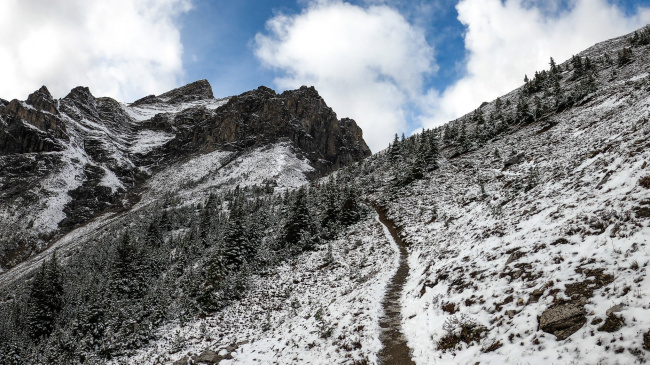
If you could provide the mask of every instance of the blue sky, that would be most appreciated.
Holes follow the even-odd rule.
[[[216,95],[222,96],[233,95],[264,85],[274,87],[275,72],[267,67],[262,66],[254,54],[254,39],[256,34],[265,31],[265,22],[279,13],[290,14],[299,14],[304,8],[304,2],[293,0],[261,1],[250,0],[232,1],[219,1],[202,0],[193,2],[193,9],[179,18],[182,41],[184,49],[183,60],[186,69],[184,77],[185,83],[204,78],[210,81]],[[445,0],[436,2],[436,13],[425,14],[431,18],[423,19],[425,15],[412,13],[416,10],[410,5],[411,1],[387,2],[395,7],[412,22],[425,29],[427,40],[436,46],[437,52],[436,58],[440,68],[439,72],[427,78],[427,86],[443,89],[463,73],[462,62],[465,52],[463,44],[463,34],[465,27],[458,21],[455,6],[457,1]],[[348,2],[364,7],[369,2],[359,1]]]
[[[64,97],[74,86],[88,86],[95,96],[109,96],[121,101],[129,102],[146,95],[157,94],[199,79],[209,79],[216,97],[234,95],[264,85],[280,91],[312,84],[340,117],[353,117],[364,130],[364,137],[373,151],[385,148],[394,134],[433,127],[472,111],[484,101],[489,101],[521,85],[523,76],[548,67],[549,56],[562,61],[600,41],[625,34],[650,23],[650,0],[259,0],[68,0],[64,2],[23,0],[0,2],[0,67],[3,71],[0,96],[5,99],[21,99],[45,84],[55,97]]]

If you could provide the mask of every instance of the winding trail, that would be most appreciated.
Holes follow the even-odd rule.
[[[386,209],[375,205],[374,207],[378,214],[380,222],[387,228],[398,247],[400,254],[398,270],[388,283],[386,293],[382,303],[384,314],[379,321],[381,329],[380,340],[383,346],[378,355],[380,364],[385,365],[415,365],[410,356],[410,351],[403,334],[401,326],[401,320],[402,318],[400,300],[404,285],[409,272],[409,268],[407,259],[408,255],[406,246],[399,236],[398,230],[393,221],[388,218]]]

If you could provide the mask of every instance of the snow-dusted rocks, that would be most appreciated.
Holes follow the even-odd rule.
[[[147,193],[146,187],[158,173],[171,166],[183,170],[210,154],[229,154],[237,167],[240,156],[247,162],[253,150],[258,161],[267,161],[262,170],[249,172],[256,182],[267,178],[282,186],[294,186],[366,157],[370,153],[355,122],[347,119],[339,120],[314,89],[305,88],[276,95],[271,89],[263,88],[230,98],[215,99],[207,80],[201,80],[156,96],[149,96],[130,104],[124,104],[109,98],[93,96],[87,87],[75,87],[64,99],[54,100],[45,86],[29,96],[26,102],[16,100],[0,105],[0,215],[0,270],[13,266],[47,246],[63,234],[105,213],[127,211]],[[184,186],[166,184],[165,191],[177,191]],[[243,185],[251,185],[245,179],[238,178]],[[45,226],[37,223],[46,220],[50,223]],[[203,172],[213,171],[212,166]]]

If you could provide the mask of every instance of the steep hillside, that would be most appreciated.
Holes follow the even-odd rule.
[[[386,207],[408,247],[409,274],[400,297],[401,319],[398,323],[411,350],[411,359],[418,364],[588,363],[615,364],[644,363],[650,352],[650,288],[648,277],[650,226],[650,74],[649,29],[601,43],[569,60],[538,73],[524,86],[442,127],[393,143],[390,147],[367,160],[337,173],[338,178],[322,181],[329,184],[342,179],[350,189],[356,189],[360,200]],[[372,267],[372,280],[355,281],[352,275],[359,252],[348,246],[361,235],[372,240],[374,249],[384,250],[391,241],[389,234],[370,233],[381,228],[371,213],[340,234],[342,241],[332,241],[317,254],[303,256],[289,277],[278,273],[270,282],[261,277],[253,286],[263,293],[271,282],[274,287],[289,287],[277,306],[257,308],[260,298],[252,293],[237,305],[217,316],[170,328],[156,344],[138,353],[135,358],[147,362],[219,360],[223,363],[381,363],[382,332],[392,329],[376,327],[387,313],[382,306],[383,296],[366,292],[386,286],[397,267],[397,246],[389,256],[378,257],[376,253],[365,251],[361,259]],[[325,270],[310,262],[326,262],[331,250],[338,265],[349,267],[350,277],[329,277],[337,268]],[[304,277],[311,290],[303,294]],[[379,312],[369,317],[368,310]]]
[[[127,211],[94,219],[65,235],[50,249],[0,275],[0,359],[6,363],[271,364],[463,364],[548,363],[629,364],[646,362],[650,356],[650,285],[647,272],[650,261],[650,27],[633,34],[602,42],[564,62],[538,72],[521,87],[444,126],[393,142],[388,149],[369,157],[359,129],[351,122],[337,119],[309,87],[278,95],[265,87],[232,98],[214,110],[202,106],[164,114],[185,103],[202,103],[206,94],[200,83],[158,96],[150,96],[122,108],[126,116],[155,148],[140,157],[150,169]],[[36,132],[39,143],[24,137],[20,148],[50,150],[38,156],[61,153],[73,127],[35,118],[31,125],[45,125],[46,133]],[[305,176],[323,174],[354,160],[352,164],[316,181]],[[13,133],[16,124],[2,113],[6,133]]]
[[[271,184],[286,184],[286,178],[303,180],[320,176],[371,154],[355,122],[349,119],[339,120],[314,89],[305,87],[279,95],[265,87],[230,98],[215,99],[208,81],[202,80],[157,96],[149,96],[127,105],[108,98],[95,98],[86,87],[74,88],[64,99],[54,100],[45,86],[32,94],[24,101],[14,100],[0,105],[0,208],[0,272],[12,267],[54,243],[65,234],[102,214],[128,211],[145,196],[151,197],[163,191],[156,188],[166,171],[207,169],[193,174],[209,175],[217,165],[246,164],[252,154],[270,168],[255,172],[256,176],[249,184],[259,184],[265,179]],[[168,184],[163,190],[169,192],[185,188],[177,184]],[[296,168],[297,175],[284,175],[283,170]],[[198,183],[198,175],[182,183]],[[221,172],[221,183],[228,178]]]

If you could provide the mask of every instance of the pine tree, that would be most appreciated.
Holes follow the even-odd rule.
[[[457,146],[456,150],[457,154],[464,153],[470,150],[471,146],[471,142],[467,132],[466,126],[464,121],[463,121],[461,126],[461,130],[457,140]]]
[[[553,95],[555,99],[555,104],[556,108],[560,109],[564,106],[565,102],[564,97],[564,92],[560,85],[559,81],[557,80],[556,79],[553,85]]]
[[[299,252],[313,249],[315,245],[314,236],[317,232],[311,215],[307,206],[306,198],[304,190],[300,189],[290,209],[288,219],[283,228],[283,244],[292,252]]]
[[[559,73],[559,71],[555,62],[553,58],[554,57],[550,57],[550,61],[549,63],[550,67],[550,71],[552,75],[555,75]]]
[[[325,204],[325,209],[323,213],[321,224],[322,227],[330,227],[337,223],[339,219],[340,208],[339,201],[336,189],[329,188],[324,194]]]
[[[149,225],[147,232],[147,243],[150,247],[159,248],[163,241],[163,237],[161,232],[159,228],[159,223],[155,221]]]
[[[224,264],[227,269],[232,272],[239,270],[244,265],[252,261],[255,253],[255,248],[248,236],[248,230],[245,224],[245,220],[243,208],[243,198],[239,195],[233,199],[230,214],[223,238],[224,245],[223,252]]]
[[[401,144],[396,133],[394,137],[393,143],[391,144],[389,152],[391,160],[394,162],[400,159],[401,155],[402,155]]]
[[[424,161],[428,171],[430,171],[438,168],[437,160],[439,157],[439,149],[438,140],[435,133],[428,133],[428,138],[425,138],[423,142],[425,146]]]
[[[573,66],[574,70],[574,79],[580,78],[584,73],[584,69],[581,57],[573,55],[571,62]]]
[[[146,280],[147,270],[143,252],[137,248],[136,244],[132,240],[127,231],[118,245],[117,245],[112,267],[112,275],[109,287],[111,291],[121,297],[132,299],[141,297],[145,292],[147,288]]]
[[[617,52],[617,62],[619,66],[622,66],[632,62],[633,58],[632,50],[628,47],[624,47],[623,49]]]
[[[63,308],[63,282],[61,270],[55,252],[49,261],[45,260],[36,274],[31,285],[29,297],[29,305],[27,322],[29,326],[29,332],[32,338],[37,339],[51,334],[54,329],[56,317]]]
[[[345,198],[341,207],[340,220],[343,225],[348,226],[353,224],[360,220],[360,208],[357,201],[357,195],[354,189],[347,189],[345,193]]]

